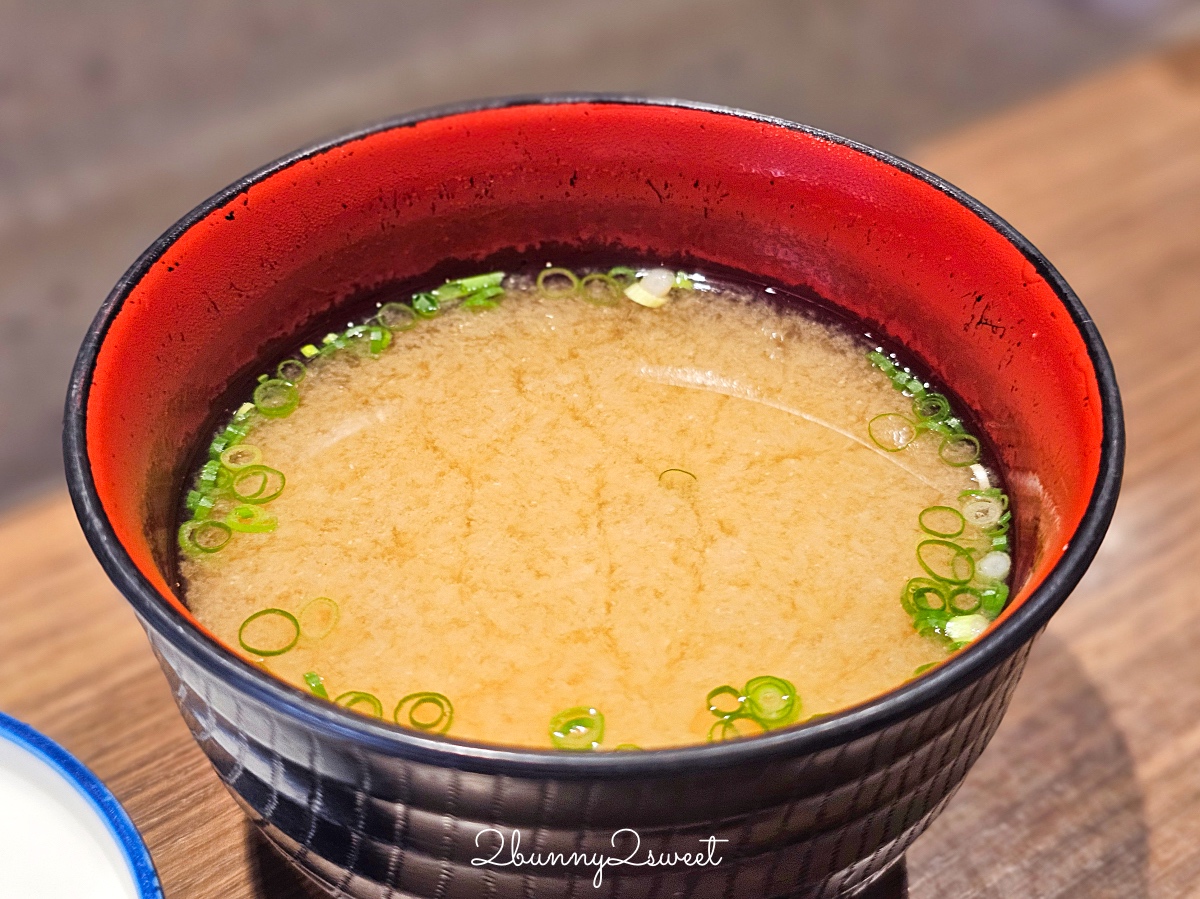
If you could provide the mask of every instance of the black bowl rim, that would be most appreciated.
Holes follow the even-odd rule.
[[[258,700],[325,736],[351,742],[360,748],[439,766],[489,774],[570,779],[648,777],[734,767],[819,752],[880,730],[922,711],[987,674],[1036,636],[1077,584],[1099,547],[1114,512],[1123,470],[1125,439],[1121,400],[1111,360],[1090,315],[1061,275],[1028,240],[988,207],[943,179],[902,158],[822,130],[770,116],[723,106],[682,100],[597,93],[573,93],[501,97],[434,107],[399,116],[296,150],[243,177],[194,208],[154,242],[116,283],[87,331],[72,372],[65,406],[63,444],[68,488],[84,533],[107,575],[131,603],[144,624],[219,681]],[[744,119],[848,147],[922,181],[966,207],[1018,249],[1053,288],[1084,339],[1099,384],[1103,429],[1098,477],[1084,515],[1062,558],[1028,599],[988,635],[927,674],[870,701],[811,723],[742,740],[635,752],[577,753],[509,747],[423,734],[362,716],[322,701],[263,672],[195,629],[142,575],[118,541],[97,494],[86,452],[87,400],[97,356],[106,333],[132,289],[181,234],[255,184],[299,162],[373,134],[459,114],[523,106],[566,104],[631,105],[679,108]]]

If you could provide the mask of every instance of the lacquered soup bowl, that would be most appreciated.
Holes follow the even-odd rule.
[[[1034,639],[1079,580],[1098,548],[1116,503],[1123,456],[1122,417],[1112,366],[1088,314],[1055,269],[1003,220],[952,186],[904,161],[819,131],[763,116],[694,104],[592,96],[500,100],[414,114],[294,153],[237,182],[181,219],[134,264],[105,302],[80,349],[66,408],[65,453],[72,498],[94,552],[142,622],[192,733],[229,789],[268,837],[310,875],[341,894],[358,897],[829,896],[852,894],[888,869],[944,806],[1001,721]],[[180,602],[172,573],[176,503],[187,463],[227,385],[323,322],[347,296],[383,283],[433,272],[470,273],[497,259],[539,261],[586,253],[734,270],[818,296],[900,342],[974,409],[1006,472],[1016,518],[1014,599],[984,637],[939,668],[869,703],[802,726],[734,742],[648,752],[564,753],[505,748],[411,732],[327,704],[262,672],[210,637]],[[523,850],[609,852],[614,831],[636,829],[644,850],[696,852],[707,837],[718,838],[718,866],[608,867],[598,888],[589,864],[511,867],[480,865],[479,832],[520,830]]]

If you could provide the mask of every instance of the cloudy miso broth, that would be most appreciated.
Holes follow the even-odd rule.
[[[979,446],[944,397],[857,334],[742,287],[664,272],[616,269],[585,277],[586,272],[469,278],[386,305],[368,322],[305,347],[266,375],[213,445],[194,481],[179,542],[186,603],[204,626],[239,653],[292,684],[367,715],[459,738],[543,748],[585,749],[650,748],[748,736],[860,703],[895,687],[979,635],[1004,603],[1009,564],[1007,499],[979,462]]]

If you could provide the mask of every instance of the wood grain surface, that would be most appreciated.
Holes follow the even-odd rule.
[[[1133,899],[1200,895],[1200,592],[1191,563],[1200,559],[1200,49],[1199,44],[1123,67],[923,148],[913,158],[976,195],[1030,237],[1059,267],[1091,311],[1112,352],[1126,403],[1129,444],[1126,484],[1113,528],[1087,577],[1034,649],[1024,680],[994,741],[947,810],[908,854],[911,897],[1117,897]],[[315,895],[254,835],[188,735],[134,616],[93,560],[63,494],[17,509],[0,522],[0,708],[51,735],[93,768],[124,803],[151,847],[168,899],[285,899]]]

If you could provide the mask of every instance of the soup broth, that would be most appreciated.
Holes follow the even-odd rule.
[[[858,704],[897,686],[977,636],[1004,603],[1008,570],[1007,503],[950,403],[863,336],[750,287],[681,276],[664,289],[663,273],[617,269],[589,279],[558,271],[477,281],[381,309],[375,322],[308,347],[259,385],[254,399],[218,437],[189,497],[180,568],[187,604],[211,633],[274,675],[359,712],[459,738],[540,748],[653,748],[745,736]]]

